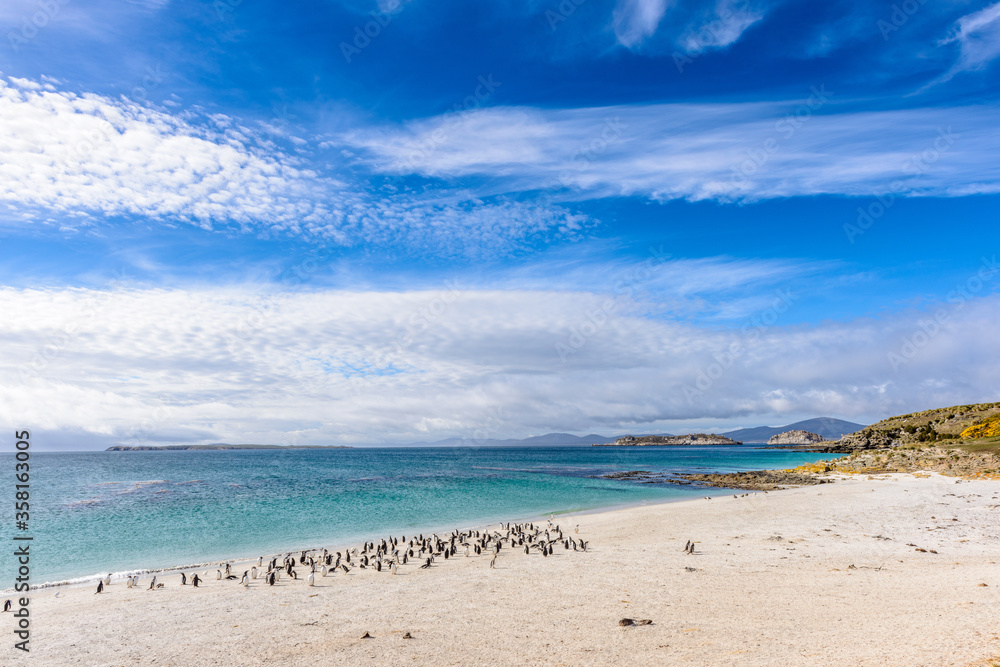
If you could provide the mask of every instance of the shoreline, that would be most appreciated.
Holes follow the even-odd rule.
[[[968,667],[1000,654],[1000,634],[994,627],[1000,604],[1000,480],[963,480],[919,471],[915,474],[838,475],[837,483],[788,489],[780,493],[737,493],[600,511],[562,514],[555,519],[567,534],[591,543],[584,553],[558,546],[552,557],[505,547],[493,568],[489,554],[453,557],[422,570],[415,558],[394,574],[357,568],[308,582],[283,578],[273,587],[255,579],[246,590],[235,581],[206,581],[201,587],[181,586],[177,574],[162,575],[163,589],[150,591],[115,582],[100,595],[78,586],[32,593],[33,653],[46,664],[288,665],[337,664],[413,664],[464,665],[483,655],[503,655],[506,662],[525,664],[720,664],[756,667],[778,664],[867,665],[902,664]],[[649,625],[622,626],[622,619],[651,620]]]
[[[368,535],[356,541],[348,540],[310,547],[297,547],[269,553],[262,551],[255,556],[242,556],[204,561],[196,563],[149,568],[135,568],[111,572],[112,583],[121,582],[133,575],[156,576],[194,570],[199,571],[207,567],[218,568],[227,563],[234,567],[239,564],[255,563],[258,557],[263,557],[265,561],[275,557],[281,558],[286,554],[296,554],[302,551],[313,551],[327,549],[332,552],[356,547],[366,540],[370,541],[386,537],[385,533],[378,535]],[[699,500],[700,498],[648,499],[606,506],[546,512],[542,514],[513,517],[508,520],[446,527],[442,525],[408,530],[407,534],[420,534],[429,535],[449,533],[453,530],[481,530],[499,523],[545,522],[551,515],[558,519],[577,516],[586,516],[649,506],[672,505]],[[95,584],[109,573],[95,573],[63,580],[33,585],[28,589],[32,592],[59,589],[83,588]],[[706,487],[696,487],[710,496],[724,496],[737,489]],[[0,596],[14,595],[14,588],[0,589]]]

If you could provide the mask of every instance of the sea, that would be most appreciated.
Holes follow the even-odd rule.
[[[112,572],[115,576],[177,566],[194,566],[305,549],[348,546],[389,535],[409,535],[653,502],[666,502],[728,493],[724,490],[603,478],[609,473],[640,470],[666,474],[781,469],[836,456],[743,445],[710,447],[472,447],[100,452],[31,452],[30,527],[23,535],[31,535],[31,585],[80,583]],[[13,501],[0,503],[0,519],[7,532],[15,532]],[[0,454],[1,470],[14,470],[14,454]]]

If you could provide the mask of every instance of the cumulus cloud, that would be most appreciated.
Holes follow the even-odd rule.
[[[462,123],[446,127],[447,120],[439,117],[353,132],[343,138],[374,170],[442,178],[487,177],[494,191],[568,191],[572,197],[587,198],[639,195],[658,200],[682,199],[731,201],[828,194],[869,196],[875,193],[948,196],[1000,192],[1000,167],[994,157],[1000,149],[1000,136],[994,130],[995,106],[981,106],[836,113],[836,92],[818,86],[803,101],[781,103],[667,104],[568,109],[501,107],[470,112]],[[433,152],[421,149],[433,143]]]
[[[260,292],[240,287],[196,291],[141,289],[0,290],[0,342],[6,351],[0,364],[0,423],[85,435],[88,443],[190,441],[313,442],[395,442],[451,436],[506,437],[556,430],[587,431],[669,430],[670,423],[725,423],[755,415],[833,415],[857,419],[996,396],[1000,366],[995,341],[1000,301],[988,280],[922,310],[805,326],[789,324],[794,305],[779,293],[761,303],[758,312],[734,326],[708,328],[645,314],[644,307],[626,296],[595,292],[536,290],[472,290],[447,282],[434,289],[404,292]]]

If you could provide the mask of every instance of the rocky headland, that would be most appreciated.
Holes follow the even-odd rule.
[[[702,485],[754,490],[767,490],[828,482],[831,474],[864,474],[937,472],[943,475],[971,479],[1000,479],[1000,402],[949,407],[893,417],[843,437],[840,441],[819,443],[824,451],[843,453],[847,456],[785,470],[703,475],[680,475],[685,480]]]

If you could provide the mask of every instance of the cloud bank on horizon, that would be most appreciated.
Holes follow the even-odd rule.
[[[486,409],[507,414],[492,438],[543,432],[752,425],[827,414],[862,421],[896,411],[995,398],[998,355],[981,333],[996,325],[996,210],[999,203],[1000,3],[840,3],[820,7],[799,0],[605,0],[481,4],[343,0],[296,13],[279,4],[172,0],[88,4],[12,0],[0,12],[0,238],[13,262],[0,275],[3,298],[17,315],[1,324],[4,424],[28,414],[46,429],[107,441],[125,437],[158,406],[175,416],[141,432],[152,440],[396,441],[466,435]],[[404,320],[452,279],[443,313],[414,330]],[[801,295],[747,342],[746,323],[773,308],[776,293]],[[143,276],[125,289],[110,289],[102,277],[120,269]],[[324,259],[303,277],[301,257],[320,251]],[[266,321],[240,338],[231,332],[260,316]],[[724,379],[705,375],[724,364]]]

